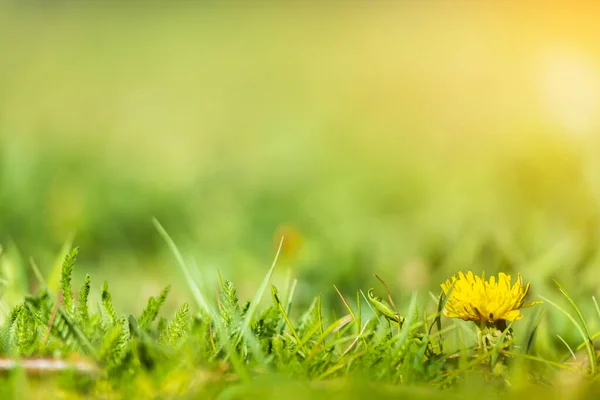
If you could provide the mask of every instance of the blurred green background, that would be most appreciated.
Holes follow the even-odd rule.
[[[378,285],[371,273],[380,273],[400,299],[415,289],[438,292],[439,283],[458,270],[523,272],[535,295],[551,293],[555,277],[588,305],[600,286],[599,211],[600,44],[594,39],[600,32],[589,10],[529,6],[489,2],[427,2],[259,5],[206,3],[203,7],[180,3],[117,3],[77,7],[72,3],[18,2],[0,12],[0,242],[5,248],[3,267],[10,281],[10,271],[26,271],[31,256],[47,274],[65,241],[81,247],[77,279],[89,271],[98,287],[106,278],[124,310],[138,310],[167,283],[173,283],[172,302],[189,298],[184,280],[150,220],[155,216],[213,283],[219,271],[238,285],[241,299],[252,295],[272,261],[280,233],[289,236],[275,281],[284,285],[288,268],[298,280],[298,303],[307,302],[320,291],[330,301],[337,301],[332,284],[349,294]]]

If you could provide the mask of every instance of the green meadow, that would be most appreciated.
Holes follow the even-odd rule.
[[[330,3],[108,2],[3,2],[0,11],[0,398],[120,399],[245,398],[498,398],[595,399],[599,392],[600,290],[600,55],[594,11],[566,7],[466,2]],[[483,346],[478,324],[443,314],[453,292],[443,293],[440,285],[462,270],[489,277],[503,272],[531,284],[526,302],[541,301],[500,332],[492,346]],[[481,299],[500,296],[490,289]]]

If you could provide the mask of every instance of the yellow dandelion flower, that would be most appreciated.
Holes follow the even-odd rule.
[[[541,302],[525,304],[525,300],[530,288],[530,283],[524,286],[521,274],[518,274],[517,280],[511,287],[511,276],[500,272],[497,279],[492,275],[487,282],[483,273],[481,278],[469,270],[466,275],[462,272],[458,272],[458,278],[454,276],[441,285],[445,296],[451,291],[443,312],[447,317],[473,321],[483,324],[490,324],[499,321],[513,321],[522,318],[521,308],[532,306]]]

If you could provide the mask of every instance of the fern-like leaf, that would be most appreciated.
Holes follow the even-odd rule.
[[[239,301],[238,299],[237,292],[232,282],[226,279],[222,287],[221,296],[221,311],[220,309],[221,316],[226,325],[231,325],[231,323],[239,319],[240,313]]]
[[[160,339],[161,343],[174,348],[182,339],[186,337],[189,331],[189,307],[187,303],[184,303],[178,310],[172,320],[168,324],[163,334]]]
[[[98,358],[106,364],[111,364],[112,362],[113,350],[116,348],[121,337],[121,333],[122,327],[119,325],[113,325],[106,333],[103,338],[100,347]]]
[[[114,366],[118,366],[122,365],[129,351],[129,346],[131,335],[129,326],[129,322],[125,318],[121,318],[119,322],[120,329],[120,333],[116,341],[114,346],[111,351],[112,362]]]
[[[65,309],[72,313],[73,309],[73,298],[71,285],[72,273],[76,260],[78,252],[78,248],[76,247],[66,256],[64,261],[62,265],[61,274],[61,288],[63,296],[63,302]]]
[[[94,356],[96,355],[96,351],[89,339],[71,315],[61,307],[56,307],[46,291],[39,296],[27,298],[24,304],[38,324],[46,329],[50,328],[51,337],[59,340],[62,344],[64,349],[69,352],[84,350],[85,352]]]
[[[101,294],[102,304],[106,313],[107,313],[110,318],[111,325],[118,324],[118,316],[113,305],[112,298],[108,288],[108,283],[106,280],[103,285],[101,290]]]
[[[148,303],[137,321],[140,329],[144,329],[154,322],[157,317],[159,312],[167,297],[170,290],[170,286],[167,286],[161,293],[157,300],[153,297],[148,298]]]
[[[88,300],[90,292],[91,283],[91,279],[89,274],[87,274],[80,290],[79,295],[79,299],[77,305],[77,321],[85,325],[89,319]]]
[[[37,328],[36,323],[30,311],[27,307],[23,307],[19,313],[15,323],[15,333],[17,348],[22,355],[30,355],[37,338]]]
[[[0,354],[5,354],[9,352],[11,344],[11,329],[13,326],[23,307],[23,304],[18,304],[12,309],[2,327],[0,331]]]

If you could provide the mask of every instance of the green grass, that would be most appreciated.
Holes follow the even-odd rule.
[[[475,335],[475,324],[451,323],[439,312],[445,305],[444,296],[427,302],[416,292],[398,307],[385,283],[376,289],[368,289],[368,303],[354,302],[334,287],[344,307],[323,307],[318,295],[308,308],[293,309],[293,286],[284,305],[278,290],[272,285],[270,305],[258,306],[276,266],[277,256],[253,300],[240,302],[234,283],[223,277],[216,297],[201,287],[176,245],[159,223],[155,222],[192,290],[197,292],[195,307],[184,302],[169,319],[159,315],[169,293],[169,287],[150,299],[139,316],[121,314],[114,305],[107,281],[102,286],[99,307],[89,304],[90,279],[87,275],[75,303],[71,279],[78,251],[70,250],[62,264],[60,290],[52,291],[41,276],[36,293],[28,295],[10,311],[0,331],[2,369],[5,373],[0,385],[6,397],[38,392],[49,384],[60,398],[179,398],[216,397],[220,398],[332,396],[360,398],[371,392],[385,398],[403,395],[430,398],[479,395],[515,398],[530,392],[542,393],[553,386],[560,390],[575,390],[583,397],[594,398],[599,375],[594,340],[600,332],[592,334],[577,304],[559,284],[559,289],[573,308],[575,316],[549,299],[544,300],[571,320],[572,328],[581,331],[583,342],[572,347],[554,348],[555,356],[544,354],[543,343],[553,342],[540,328],[547,325],[552,309],[536,320],[512,322],[501,335],[497,345],[477,350],[475,342],[464,338]],[[372,292],[387,292],[389,303]],[[583,346],[589,350],[586,354],[578,352]]]

